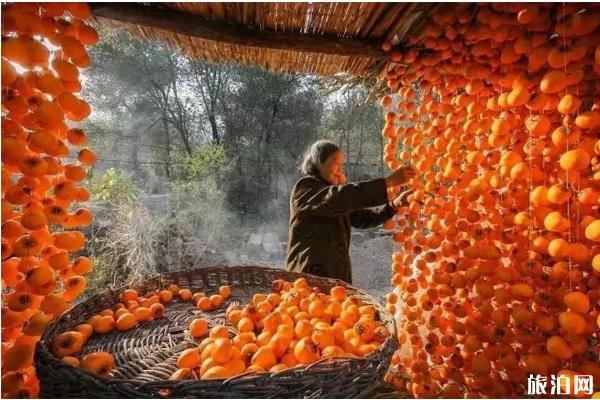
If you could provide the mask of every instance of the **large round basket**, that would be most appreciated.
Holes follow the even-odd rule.
[[[202,312],[191,303],[175,300],[166,307],[165,317],[142,323],[132,330],[92,336],[78,356],[94,351],[108,351],[116,358],[112,378],[106,379],[80,368],[72,366],[55,357],[49,350],[49,345],[55,336],[83,322],[92,315],[117,303],[124,288],[94,296],[76,305],[57,319],[45,332],[36,348],[35,364],[43,398],[291,398],[343,398],[368,397],[380,384],[397,344],[393,318],[378,301],[359,290],[336,280],[289,272],[279,269],[246,266],[208,267],[165,274],[148,280],[136,287],[139,293],[166,287],[174,283],[181,287],[210,294],[215,293],[221,285],[231,285],[232,289],[231,302],[247,303],[256,292],[269,292],[274,279],[294,280],[304,276],[311,285],[327,291],[334,285],[346,285],[348,294],[359,297],[363,302],[376,306],[378,317],[392,334],[380,347],[365,358],[333,358],[321,360],[311,365],[292,368],[278,372],[249,373],[224,380],[202,380],[168,381],[169,376],[176,370],[176,359],[184,349],[198,345],[188,335],[187,331],[190,321],[201,316],[209,321],[209,325],[225,324],[224,307],[208,313]]]

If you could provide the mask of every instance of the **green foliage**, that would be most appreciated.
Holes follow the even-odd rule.
[[[137,199],[138,191],[135,185],[125,173],[112,167],[106,170],[105,173],[97,177],[92,178],[90,185],[92,196],[93,199],[106,201],[118,204],[131,204]]]
[[[176,192],[183,193],[199,192],[205,195],[218,189],[218,183],[221,179],[225,178],[230,171],[231,165],[228,161],[226,156],[224,147],[221,145],[212,144],[198,147],[193,151],[191,155],[181,152],[174,155],[174,164],[172,180],[172,187]]]
[[[195,149],[191,155],[184,153],[176,154],[174,162],[176,167],[176,171],[174,171],[175,179],[180,180],[196,180],[213,176],[217,172],[223,170],[227,164],[224,148],[220,145],[206,145]]]

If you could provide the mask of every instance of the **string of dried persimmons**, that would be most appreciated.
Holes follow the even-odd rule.
[[[410,160],[421,176],[413,181],[416,190],[402,214],[409,215],[410,227],[403,216],[386,224],[402,249],[392,256],[394,293],[388,296],[388,310],[396,313],[401,349],[394,355],[387,381],[408,390],[416,397],[524,397],[529,374],[565,376],[593,375],[596,388],[600,385],[599,345],[600,255],[600,140],[600,14],[597,4],[506,4],[475,5],[464,3],[433,15],[419,35],[410,38],[408,50],[396,50],[387,42],[383,48],[395,52],[396,63],[387,68],[387,83],[391,93],[381,99],[386,121],[382,134],[387,140],[385,159],[392,169]]]
[[[35,346],[47,325],[68,307],[71,301],[78,297],[86,287],[85,275],[93,268],[90,259],[76,254],[85,246],[85,235],[76,229],[91,224],[92,215],[89,210],[77,207],[77,203],[89,200],[89,192],[79,184],[86,178],[87,168],[97,160],[95,154],[84,146],[86,142],[86,133],[72,124],[88,117],[91,107],[77,95],[81,88],[78,69],[88,67],[91,61],[84,47],[97,43],[98,34],[84,21],[90,17],[90,7],[84,3],[12,3],[2,6],[2,264],[2,398],[38,397],[39,386],[32,363]],[[78,159],[63,164],[67,157],[75,153]]]

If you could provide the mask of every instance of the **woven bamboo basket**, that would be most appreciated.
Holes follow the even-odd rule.
[[[48,349],[54,336],[71,329],[94,314],[117,303],[123,289],[111,291],[92,297],[74,306],[49,326],[36,347],[35,363],[43,398],[290,398],[344,398],[367,397],[379,388],[397,344],[394,321],[381,304],[362,291],[335,280],[262,267],[238,266],[234,267],[208,267],[170,273],[147,280],[135,288],[141,293],[156,289],[165,288],[174,283],[183,288],[215,294],[221,285],[232,286],[231,302],[247,303],[256,292],[269,292],[274,279],[294,280],[304,276],[311,285],[327,291],[334,285],[346,285],[348,294],[358,296],[364,303],[375,305],[379,318],[392,334],[379,348],[364,358],[334,358],[320,360],[312,365],[295,367],[275,373],[249,373],[222,380],[203,380],[169,381],[169,377],[176,369],[177,356],[185,349],[197,345],[189,336],[187,330],[191,320],[200,316],[209,321],[209,327],[219,324],[228,324],[224,315],[225,307],[206,313],[199,310],[190,302],[175,300],[167,306],[164,318],[142,323],[132,330],[92,336],[78,356],[95,351],[108,351],[114,355],[115,365],[111,378],[107,379],[68,364],[55,357]],[[229,326],[232,333],[235,327]]]

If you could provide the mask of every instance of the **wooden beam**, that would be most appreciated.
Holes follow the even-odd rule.
[[[223,21],[211,20],[199,16],[153,6],[145,6],[135,3],[95,3],[90,3],[94,16],[142,26],[157,28],[171,32],[207,40],[237,45],[271,49],[307,52],[341,56],[362,57],[377,59],[388,59],[389,55],[381,49],[381,44],[376,40],[345,38],[330,34],[317,35],[294,32],[282,32],[257,29],[241,25],[230,24]]]

